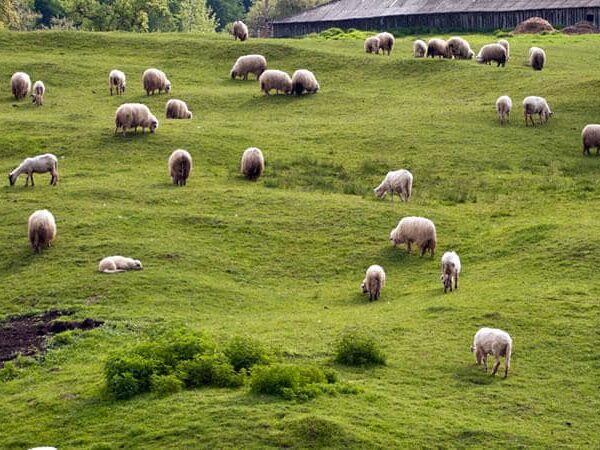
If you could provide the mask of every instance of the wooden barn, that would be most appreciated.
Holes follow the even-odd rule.
[[[598,26],[600,22],[600,0],[333,0],[325,4],[290,17],[273,22],[273,36],[278,37],[298,36],[321,31],[333,27],[345,29],[353,28],[363,30],[430,29],[461,31],[487,31],[501,29],[512,29],[521,22],[533,16],[538,16],[548,20],[553,26],[569,26],[581,21],[589,21]]]

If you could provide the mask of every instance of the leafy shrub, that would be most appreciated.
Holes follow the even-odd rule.
[[[128,355],[120,355],[109,358],[105,366],[105,374],[108,390],[118,399],[126,399],[138,394],[149,391],[151,383],[151,377],[157,370],[158,365],[157,361],[137,354],[132,354]]]
[[[276,365],[258,367],[253,371],[251,379],[251,389],[253,393],[281,396],[285,398],[290,398],[301,392],[307,393],[314,390],[306,386],[318,384],[325,384],[327,381],[325,374],[321,369],[313,366],[298,366],[283,364],[274,364]]]
[[[234,337],[229,343],[223,352],[227,356],[235,371],[239,372],[242,369],[251,369],[254,365],[268,364],[270,360],[270,356],[269,353],[263,345],[254,339],[246,337]]]
[[[164,396],[181,391],[184,387],[184,383],[174,375],[152,375],[151,380],[151,391],[155,393],[160,396]]]
[[[185,361],[179,364],[177,368],[178,377],[184,382],[187,387],[215,386],[218,387],[232,387],[241,386],[244,382],[245,371],[240,374],[236,374],[233,367],[225,355],[221,354],[214,354],[210,355],[198,355],[193,360]]]
[[[386,362],[385,357],[375,340],[371,337],[363,333],[356,331],[351,331],[344,334],[337,345],[335,361],[341,364],[352,366],[382,365]]]
[[[15,364],[11,361],[7,361],[6,363],[5,361],[4,367],[0,369],[0,381],[5,382],[9,381],[17,377],[19,372]]]

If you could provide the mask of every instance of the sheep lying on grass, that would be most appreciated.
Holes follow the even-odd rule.
[[[266,95],[270,95],[269,92],[274,89],[278,95],[280,91],[286,94],[291,94],[292,90],[292,81],[289,75],[284,71],[270,69],[265,71],[260,75],[259,80],[260,88]]]
[[[235,40],[240,39],[242,42],[248,39],[248,29],[246,25],[246,24],[241,21],[238,20],[233,23],[232,30],[232,34]]]
[[[458,283],[461,270],[461,264],[459,256],[453,251],[444,253],[441,259],[441,280],[444,287],[444,293],[454,290],[452,286],[454,281],[454,289],[458,289]]]
[[[28,74],[21,72],[17,72],[12,75],[11,80],[11,86],[12,94],[16,100],[21,100],[26,97],[29,93],[31,89],[31,80]]]
[[[240,167],[241,172],[244,176],[250,180],[254,181],[258,179],[262,174],[264,170],[264,157],[262,152],[260,149],[253,147],[244,150],[241,160]]]
[[[45,86],[43,82],[39,80],[34,83],[31,96],[32,98],[32,103],[36,105],[37,106],[41,106],[43,105],[45,90]]]
[[[415,40],[413,44],[413,56],[416,58],[422,58],[426,56],[427,52],[427,44],[422,40]]]
[[[583,155],[590,155],[590,148],[597,148],[597,155],[600,155],[600,125],[596,124],[587,124],[582,131]]]
[[[137,127],[142,127],[142,131],[144,134],[146,128],[150,129],[150,133],[154,133],[158,126],[158,119],[152,114],[147,106],[139,103],[127,103],[120,106],[117,110],[115,116],[115,136],[121,127],[123,136],[125,136],[126,130],[129,129],[134,128],[134,132],[137,133]]]
[[[248,80],[248,74],[252,73],[256,76],[257,80],[263,72],[267,69],[267,62],[264,56],[252,54],[254,55],[247,55],[239,57],[231,69],[230,76],[233,80],[240,76],[244,80]]]
[[[58,166],[58,161],[55,155],[47,153],[23,160],[20,165],[9,174],[9,182],[12,187],[14,185],[19,175],[24,173],[27,174],[26,185],[27,187],[31,179],[31,185],[34,186],[33,173],[44,173],[51,172],[51,178],[50,185],[56,185],[59,177],[57,166]]]
[[[186,103],[180,100],[176,99],[172,99],[167,102],[165,110],[167,119],[192,119],[193,115],[191,111],[189,111]]]
[[[304,69],[300,69],[295,71],[292,77],[292,87],[291,89],[293,94],[300,95],[304,93],[313,94],[320,90],[320,86],[316,78],[312,72]]]
[[[524,111],[524,116],[527,127],[528,125],[528,119],[530,119],[532,126],[535,126],[533,115],[538,113],[540,120],[540,124],[546,123],[553,114],[547,102],[544,98],[536,96],[529,96],[524,99],[523,103]]]
[[[142,79],[144,89],[149,96],[152,92],[153,95],[156,90],[159,94],[163,91],[168,94],[171,90],[171,82],[167,78],[164,72],[155,68],[151,68],[144,71]]]
[[[374,189],[374,192],[377,197],[382,198],[389,192],[391,195],[391,199],[393,203],[393,194],[397,193],[402,201],[407,201],[410,199],[412,191],[413,176],[409,171],[402,169],[388,172],[381,184]]]
[[[380,41],[378,37],[376,36],[371,36],[366,39],[364,43],[364,49],[366,53],[377,54],[379,53],[380,47]]]
[[[192,157],[186,150],[178,149],[171,154],[168,161],[168,167],[170,176],[172,177],[173,183],[179,186],[185,186],[192,169]]]
[[[473,344],[470,349],[475,355],[476,362],[479,366],[483,360],[484,371],[487,372],[487,355],[491,354],[494,355],[496,361],[492,370],[492,375],[496,374],[499,366],[501,357],[505,356],[505,372],[504,377],[506,378],[509,372],[512,349],[512,340],[508,333],[499,329],[485,328],[480,328],[474,336]]]
[[[36,253],[40,253],[45,248],[50,246],[56,235],[56,226],[55,219],[51,212],[47,210],[39,210],[30,215],[28,222],[28,236],[32,248]]]
[[[99,272],[106,273],[115,273],[122,272],[130,270],[142,270],[143,268],[142,263],[138,260],[126,257],[118,256],[110,256],[101,260],[98,268]]]
[[[364,294],[369,293],[369,301],[377,300],[379,299],[381,291],[385,284],[386,276],[384,271],[382,267],[378,265],[372,265],[366,270],[366,275],[361,285],[361,289]]]
[[[477,62],[481,64],[486,64],[491,65],[492,61],[497,63],[498,68],[501,64],[504,68],[507,60],[507,56],[506,49],[501,45],[496,43],[492,44],[485,45],[481,48],[476,58]]]
[[[397,227],[391,231],[389,239],[396,246],[399,244],[406,243],[408,253],[410,253],[412,243],[416,243],[420,248],[422,257],[428,250],[433,257],[434,255],[437,242],[436,237],[436,231],[435,226],[431,220],[420,217],[403,217],[400,221]]]
[[[496,110],[501,124],[504,124],[508,121],[510,112],[512,108],[512,99],[508,96],[502,96],[497,99],[496,104]]]
[[[126,78],[125,74],[121,71],[115,69],[110,72],[109,77],[109,87],[110,95],[113,96],[113,89],[115,89],[117,95],[121,95],[125,92],[126,86]]]

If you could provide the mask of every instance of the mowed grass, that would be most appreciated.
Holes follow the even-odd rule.
[[[12,450],[49,444],[62,448],[218,448],[313,447],[396,448],[400,447],[591,448],[599,446],[600,320],[598,270],[600,263],[600,158],[581,156],[580,132],[585,123],[600,123],[600,37],[526,36],[511,38],[511,58],[505,69],[479,65],[472,61],[416,60],[411,57],[412,39],[399,39],[391,57],[364,55],[361,40],[251,40],[242,44],[221,36],[60,33],[0,34],[0,170],[7,174],[25,157],[49,151],[59,156],[60,183],[52,189],[47,175],[36,177],[36,187],[0,187],[0,317],[58,308],[73,308],[78,316],[104,320],[107,324],[47,353],[37,364],[21,369],[18,378],[0,384],[0,447]],[[271,346],[284,362],[332,365],[334,344],[344,330],[357,327],[378,336],[389,363],[383,368],[349,369],[338,366],[342,379],[363,389],[358,395],[322,396],[305,404],[251,395],[247,388],[187,390],[162,399],[151,394],[116,402],[104,393],[103,364],[110,353],[179,326],[208,332],[222,342],[235,335],[250,335]],[[250,53],[265,54],[272,69],[313,69],[322,86],[318,95],[300,98],[262,96],[255,81],[231,81],[227,75],[237,56]],[[474,332],[483,325],[508,330],[515,343],[509,378],[493,378],[477,369],[469,349]],[[438,227],[438,252],[433,260],[390,247],[388,236],[401,217],[410,215],[428,216]],[[156,135],[113,137],[114,111],[123,102],[145,102],[160,119]],[[172,97],[185,100],[195,115],[192,121],[164,120],[165,95],[145,97],[140,76],[147,67],[161,67],[173,83]],[[33,256],[25,236],[28,215],[38,208],[49,208],[57,218],[58,236],[51,250]],[[408,204],[375,199],[371,191],[390,169],[407,168],[415,175],[413,197]],[[9,78],[18,69],[47,84],[46,105],[40,108],[10,98]],[[460,254],[463,265],[460,290],[444,296],[439,277],[439,256],[451,248]],[[175,148],[189,149],[195,161],[192,175],[185,189],[171,185],[165,162]],[[545,96],[555,114],[547,125],[525,128],[521,103],[525,95]],[[267,162],[265,176],[253,184],[238,175],[241,152],[252,145],[262,148]],[[380,301],[371,303],[358,292],[365,269],[372,264],[382,264],[389,278]],[[98,260],[115,253],[142,259],[146,270],[109,276],[96,273]],[[107,75],[115,67],[128,75],[128,89],[124,97],[108,96]],[[497,96],[511,95],[514,106],[509,126],[500,127],[493,108]],[[525,66],[530,45],[545,47],[549,61],[541,73]],[[475,49],[496,39],[491,35],[467,36]]]

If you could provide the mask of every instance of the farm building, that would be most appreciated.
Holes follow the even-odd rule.
[[[584,20],[591,22],[598,26],[600,22],[600,0],[415,0],[333,0],[325,4],[287,18],[273,22],[273,37],[298,36],[321,31],[333,27],[348,29],[352,28],[364,30],[425,29],[473,31],[485,31],[501,29],[512,29],[521,22],[533,16],[538,16],[548,20],[553,26],[568,26]]]

